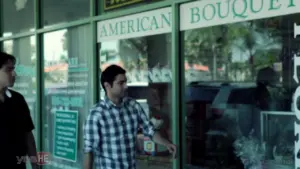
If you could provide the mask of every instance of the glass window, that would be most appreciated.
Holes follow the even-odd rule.
[[[16,33],[25,32],[34,30],[34,0],[1,0],[0,2],[3,6],[0,7],[0,9],[2,17],[3,26],[2,28],[3,32],[2,36],[11,36]]]
[[[295,53],[299,52],[299,37],[295,37],[295,23],[299,25],[300,14],[289,15],[208,27],[183,31],[184,42],[183,46],[185,66],[186,93],[185,97],[186,103],[186,155],[187,166],[191,168],[233,168],[238,169],[243,168],[247,169],[254,168],[294,168],[295,163],[294,156],[294,130],[295,114],[292,109],[292,97],[297,87],[293,80],[293,65],[292,61]]]
[[[127,39],[106,41],[101,44],[101,48],[99,51],[101,69],[102,71],[108,66],[112,64],[117,64],[127,70],[128,90],[128,96],[137,100],[143,107],[149,118],[150,119],[160,117],[163,121],[161,128],[162,135],[172,140],[172,129],[171,122],[172,118],[171,107],[171,60],[171,37],[169,33],[165,34]],[[162,146],[157,146],[154,151],[156,156],[149,156],[150,151],[146,144],[147,138],[143,136],[142,131],[137,134],[137,147],[138,159],[137,168],[150,168],[150,166],[156,168],[172,168],[172,159],[166,148]],[[106,94],[102,89],[101,94],[101,99]]]
[[[89,49],[90,41],[87,37],[90,37],[90,26],[88,25],[78,27],[65,29],[54,32],[48,33],[44,35],[44,71],[45,101],[45,108],[43,114],[43,131],[45,136],[43,139],[44,151],[52,153],[51,163],[48,167],[52,169],[61,168],[82,168],[83,156],[83,143],[82,126],[92,104],[92,95],[90,70],[91,58]]]
[[[62,23],[66,23],[68,22],[77,20],[82,19],[89,16],[90,6],[89,0],[81,0],[71,1],[51,0],[42,0],[42,15],[43,13],[42,24],[45,26],[49,26],[55,24]]]
[[[143,5],[146,5],[152,3],[163,1],[164,0],[120,0],[99,0],[99,3],[103,3],[98,7],[102,7],[102,11],[100,8],[100,11],[107,12],[111,12],[113,11],[126,9]]]
[[[17,75],[15,84],[12,89],[15,90],[23,95],[27,103],[30,110],[31,116],[35,126],[35,130],[33,132],[37,142],[38,141],[37,128],[39,127],[38,124],[37,114],[40,113],[36,109],[37,104],[36,97],[37,97],[36,92],[37,88],[36,73],[36,52],[35,48],[36,44],[34,35],[30,37],[27,37],[19,39],[11,40],[4,41],[3,45],[4,51],[15,56],[17,61],[15,70]]]

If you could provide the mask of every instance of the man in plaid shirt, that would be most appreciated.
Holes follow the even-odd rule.
[[[127,86],[126,85],[126,71],[122,68],[115,65],[111,65],[102,72],[101,80],[101,84],[106,93],[105,99],[102,100],[91,109],[86,121],[84,128],[84,152],[86,153],[84,165],[84,169],[92,169],[93,163],[95,163],[97,169],[135,169],[136,167],[135,157],[136,145],[136,137],[139,125],[142,125],[144,134],[152,139],[156,143],[166,146],[174,158],[176,155],[176,146],[166,139],[162,137],[159,133],[155,131],[153,125],[149,120],[139,103],[132,99],[124,97]]]

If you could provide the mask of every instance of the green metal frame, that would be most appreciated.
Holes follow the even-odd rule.
[[[43,51],[42,47],[43,47],[41,39],[40,40],[41,35],[35,32],[34,37],[35,35],[36,45],[36,49],[35,49],[38,56],[36,58],[36,62],[37,88],[36,100],[37,100],[36,110],[38,110],[36,116],[38,120],[38,124],[36,126],[37,131],[38,135],[38,140],[36,140],[37,147],[37,151],[42,151],[43,149],[43,123],[42,114],[44,105],[43,102],[43,94],[44,96],[43,89],[44,88],[43,81],[43,76],[44,78],[43,71],[43,58],[42,51]],[[41,7],[40,1],[35,0],[37,1],[34,1],[34,20],[35,30],[39,29],[39,28],[41,24],[40,19],[41,21],[41,15],[39,15]]]
[[[3,27],[3,14],[4,13],[0,12],[0,37],[1,37],[3,33],[3,29],[2,31]],[[0,0],[0,11],[3,11],[3,1]],[[0,41],[0,51],[3,51],[3,41]]]
[[[179,16],[179,9],[178,4],[172,4],[172,37],[171,41],[172,47],[172,81],[173,79],[172,88],[172,134],[173,138],[172,138],[175,144],[178,145],[178,156],[176,160],[174,160],[173,165],[173,169],[178,169],[183,168],[179,165],[181,165],[181,159],[182,161],[181,152],[182,152],[180,142],[180,128],[178,129],[180,118],[180,114],[181,100],[181,95],[180,84],[181,80],[180,69],[180,62],[179,55],[180,47],[178,41],[179,43],[179,24],[178,20]]]
[[[94,102],[95,103],[99,101],[99,79],[99,57],[96,56],[98,55],[97,48],[97,31],[96,27],[97,25],[95,21],[90,20],[91,34],[91,43],[93,44],[88,45],[91,47],[92,55],[92,59],[91,70],[98,70],[96,71],[92,71],[92,88],[96,91],[91,93],[93,93],[92,99]],[[97,4],[97,0],[90,0],[90,16],[91,18],[97,15],[97,5],[93,5],[96,4]]]
[[[180,32],[180,26],[179,22],[180,16],[180,12],[179,8],[180,4],[193,1],[194,0],[166,0],[139,6],[111,12],[104,13],[101,6],[104,3],[96,3],[102,0],[90,0],[90,14],[87,18],[70,22],[57,24],[44,28],[41,22],[42,14],[42,0],[34,0],[34,14],[35,30],[30,32],[23,32],[7,37],[1,37],[2,34],[0,34],[0,50],[3,50],[3,41],[21,38],[31,36],[35,36],[36,44],[37,58],[36,62],[37,66],[36,70],[37,72],[37,110],[39,110],[37,117],[39,121],[37,125],[37,130],[39,134],[39,138],[37,141],[38,151],[43,151],[43,139],[44,135],[43,130],[43,125],[44,119],[43,114],[45,106],[44,97],[44,75],[43,70],[44,66],[43,62],[44,58],[43,51],[43,34],[49,32],[82,25],[90,25],[90,38],[91,40],[88,46],[90,47],[92,60],[90,66],[90,70],[96,70],[91,72],[92,74],[92,86],[95,91],[91,97],[91,98],[95,104],[99,99],[99,91],[100,87],[99,82],[99,59],[97,50],[100,44],[97,44],[97,27],[97,22],[110,19],[157,9],[165,7],[172,7],[172,89],[172,130],[173,140],[176,145],[178,145],[178,154],[177,158],[173,163],[173,169],[181,169],[185,168],[186,151],[185,140],[185,113],[186,115],[184,96],[185,81],[184,74],[184,62],[182,56],[183,36]],[[3,21],[2,14],[0,11],[0,33],[4,31],[2,29]],[[0,9],[2,6],[2,0],[0,0]]]

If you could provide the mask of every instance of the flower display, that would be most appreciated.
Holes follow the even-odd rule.
[[[253,130],[252,130],[249,135],[248,137],[243,136],[243,137],[236,139],[236,141],[234,143],[235,153],[241,160],[244,165],[245,169],[263,169],[262,162],[264,159],[266,150],[265,143],[262,143],[257,139],[253,137]]]

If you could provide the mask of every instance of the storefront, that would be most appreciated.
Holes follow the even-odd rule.
[[[260,169],[264,168],[273,169],[281,168],[290,169],[300,167],[298,156],[300,148],[297,135],[300,131],[300,111],[297,107],[300,94],[298,68],[300,64],[300,2],[295,0],[166,0],[80,0],[72,1],[46,0],[0,0],[0,26],[0,42],[2,50],[13,54],[18,58],[16,70],[19,77],[14,88],[25,96],[36,126],[35,135],[40,152],[49,152],[51,156],[50,163],[43,167],[49,169],[80,169],[83,164],[83,139],[82,127],[90,107],[103,97],[104,93],[99,85],[99,78],[101,71],[111,64],[117,64],[127,69],[128,83],[128,95],[141,103],[150,118],[158,118],[162,121],[161,132],[179,146],[179,155],[175,161],[164,147],[154,146],[141,134],[137,134],[137,149],[138,169],[180,168],[195,169]]]

